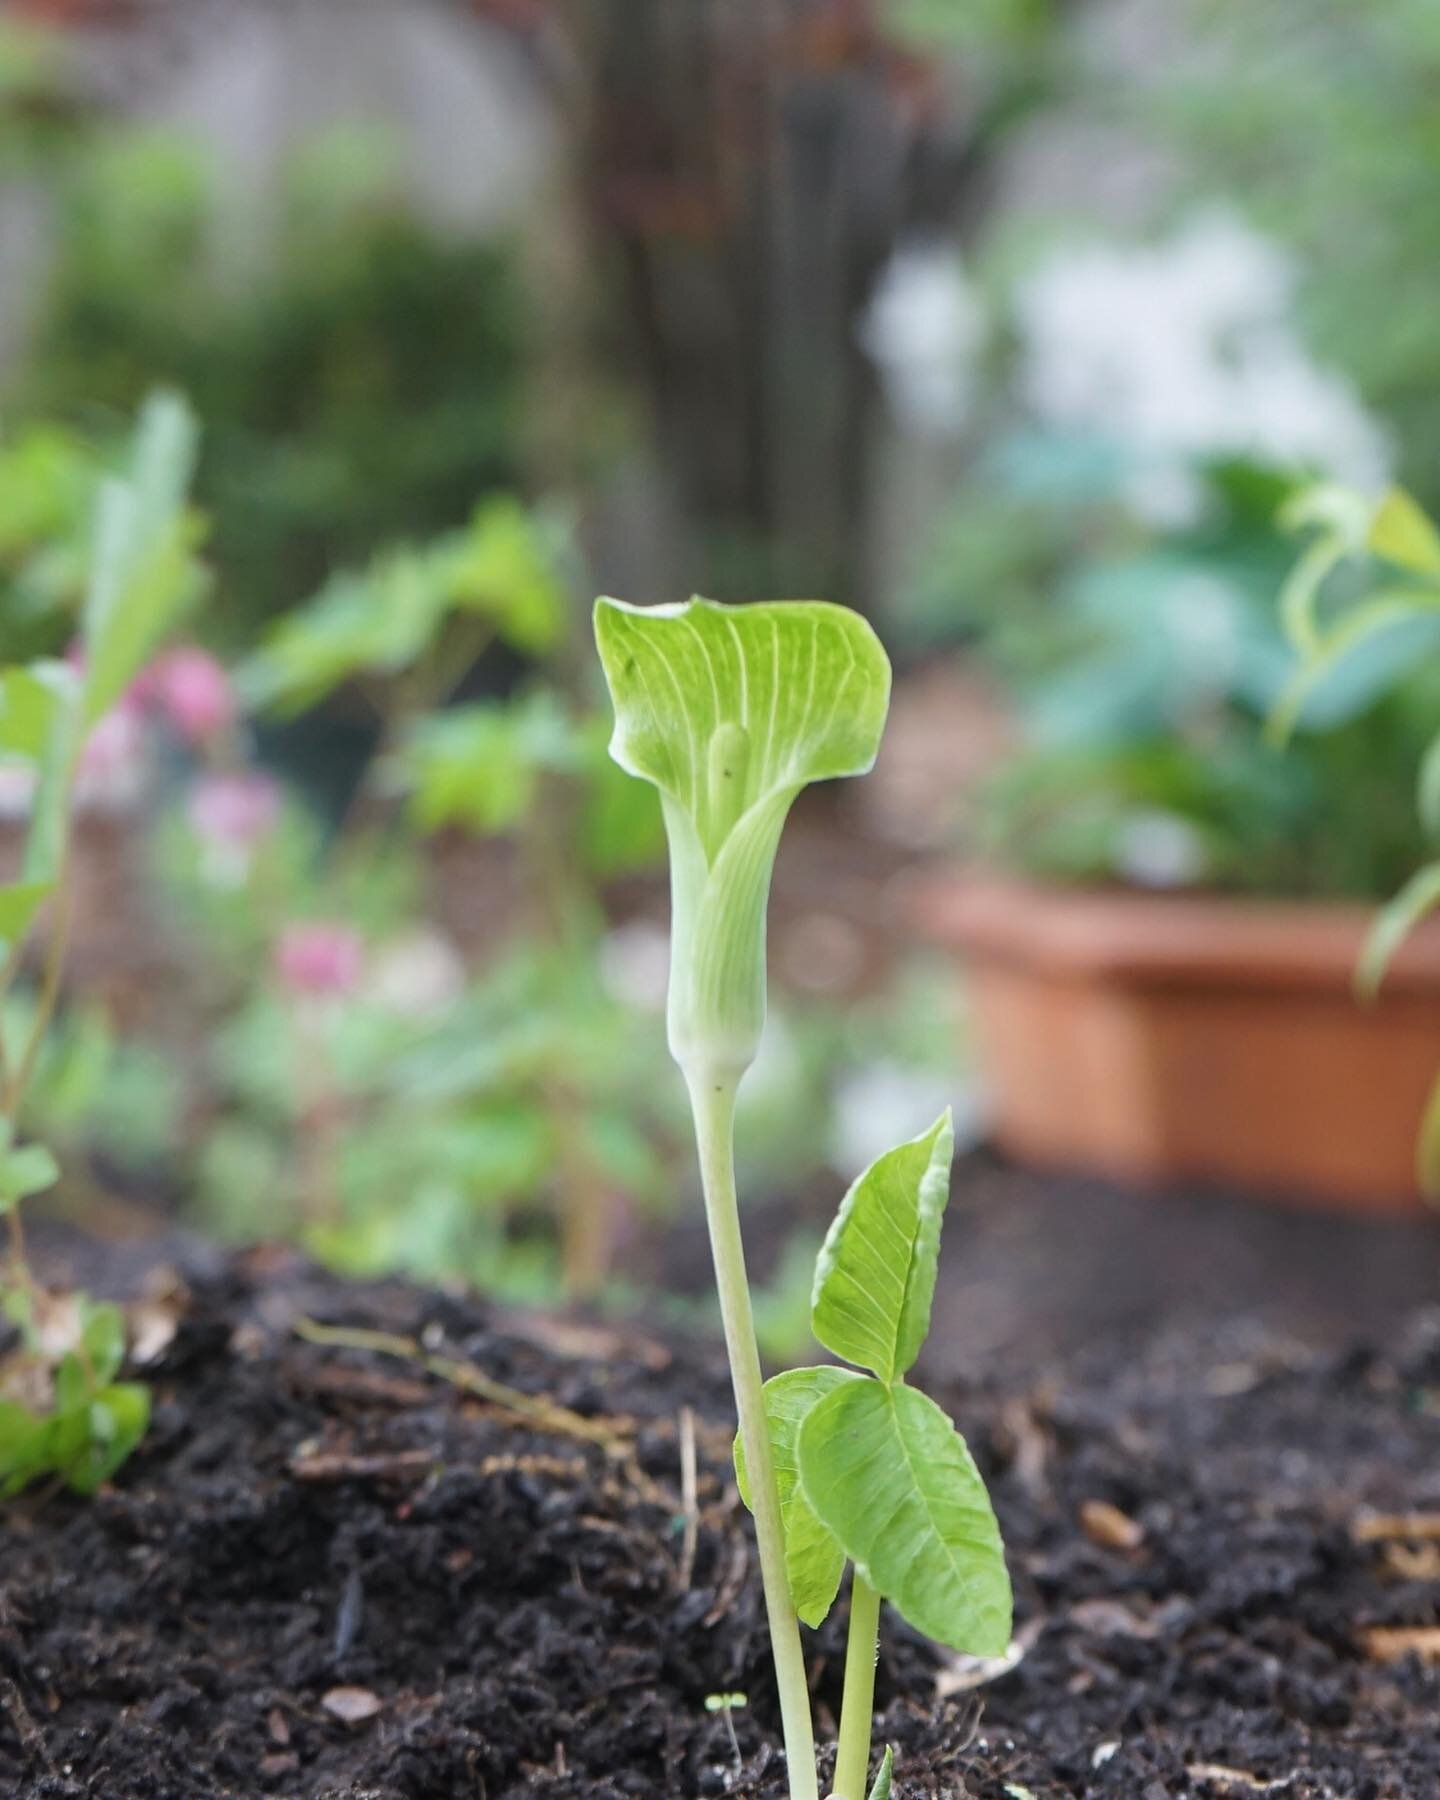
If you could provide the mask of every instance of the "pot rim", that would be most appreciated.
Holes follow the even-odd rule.
[[[1110,981],[1141,985],[1243,991],[1274,990],[1353,998],[1356,963],[1378,908],[1352,902],[1268,899],[1215,894],[1047,884],[962,863],[917,884],[914,918],[925,935],[982,963],[1027,965],[1070,980]],[[1418,925],[1394,957],[1382,988],[1382,998],[1440,999],[1440,917]]]

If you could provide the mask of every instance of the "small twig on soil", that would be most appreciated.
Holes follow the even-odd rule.
[[[1277,1794],[1292,1785],[1296,1778],[1293,1774],[1270,1779],[1259,1777],[1245,1771],[1214,1764],[1187,1764],[1186,1773],[1193,1780],[1206,1782],[1221,1787],[1227,1794],[1238,1790],[1248,1794]]]
[[[694,1411],[686,1405],[679,1411],[679,1438],[683,1515],[683,1533],[678,1577],[681,1589],[689,1590],[692,1581],[699,1534],[698,1475]]]
[[[1401,1539],[1418,1542],[1440,1540],[1440,1512],[1368,1513],[1359,1515],[1351,1524],[1351,1537],[1357,1544],[1396,1539]]]
[[[427,1472],[443,1459],[434,1452],[427,1450],[412,1450],[388,1453],[354,1453],[320,1450],[307,1452],[302,1449],[289,1459],[289,1472],[297,1480],[315,1483],[328,1483],[355,1479],[377,1481],[408,1478],[418,1473]]]
[[[472,1363],[430,1353],[414,1338],[379,1331],[324,1325],[308,1318],[296,1319],[293,1330],[305,1341],[322,1346],[368,1351],[417,1362],[429,1372],[459,1388],[549,1431],[583,1439],[624,1455],[629,1453],[634,1426],[630,1420],[588,1419],[544,1397],[531,1395],[492,1379]]]
[[[1440,1626],[1416,1627],[1373,1627],[1362,1630],[1358,1635],[1362,1648],[1371,1659],[1383,1663],[1395,1663],[1413,1654],[1422,1662],[1431,1665],[1440,1664]]]
[[[428,1352],[417,1339],[370,1329],[329,1326],[303,1316],[294,1322],[295,1333],[305,1341],[320,1346],[373,1352],[417,1363],[432,1375],[545,1432],[577,1438],[598,1446],[622,1468],[630,1483],[646,1500],[674,1514],[676,1499],[644,1472],[635,1456],[635,1420],[617,1417],[587,1418],[543,1396],[535,1396],[494,1380],[472,1363]]]

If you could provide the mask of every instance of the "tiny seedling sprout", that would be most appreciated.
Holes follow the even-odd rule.
[[[953,1142],[948,1114],[919,1138],[883,1155],[848,1192],[819,1257],[812,1307],[813,1331],[827,1349],[851,1365],[794,1370],[763,1383],[742,1245],[733,1153],[735,1092],[759,1045],[766,1007],[766,914],[772,867],[789,807],[810,781],[863,774],[874,764],[889,702],[889,661],[869,624],[846,608],[808,600],[728,607],[699,600],[646,610],[608,599],[596,603],[596,638],[615,710],[612,755],[659,790],[670,848],[672,910],[668,1037],[690,1095],[720,1304],[738,1416],[737,1475],[755,1524],[785,1742],[791,1800],[818,1800],[817,1764],[800,1622],[816,1626],[830,1610],[848,1562],[853,1566],[848,1652],[834,1790],[837,1800],[866,1800],[879,1613],[885,1599],[928,1636],[980,1656],[1000,1656],[1009,1644],[1011,1600],[1000,1537],[984,1484],[947,1415],[906,1382],[928,1329]],[[887,1749],[870,1800],[890,1795],[892,1757]]]
[[[744,1692],[733,1691],[708,1695],[705,1702],[706,1712],[722,1714],[737,1771],[743,1766],[743,1759],[734,1725],[733,1714],[737,1708],[745,1708],[748,1704],[748,1697]]]

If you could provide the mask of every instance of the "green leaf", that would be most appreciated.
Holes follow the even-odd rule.
[[[1330,572],[1347,556],[1363,550],[1371,524],[1371,507],[1366,497],[1335,483],[1322,483],[1303,490],[1282,508],[1281,523],[1287,530],[1315,529],[1318,535],[1304,550],[1282,588],[1280,599],[1281,621],[1289,639],[1306,656],[1313,654],[1319,643],[1318,607],[1321,589]]]
[[[1440,903],[1440,859],[1424,866],[1381,908],[1372,925],[1361,952],[1356,974],[1356,988],[1365,998],[1373,998],[1379,990],[1388,966],[1405,938],[1418,922]]]
[[[999,1531],[981,1476],[953,1423],[931,1399],[902,1384],[891,1387],[863,1379],[845,1384],[814,1405],[800,1425],[797,1455],[803,1491],[820,1520],[831,1530],[864,1578],[924,1635],[973,1655],[998,1656],[1008,1648],[1011,1626],[1011,1593]]]
[[[50,880],[13,882],[0,885],[0,955],[24,939],[54,885]]]
[[[83,698],[80,681],[74,671],[62,665],[46,665],[43,678],[53,698],[46,710],[44,734],[35,754],[37,781],[21,872],[22,882],[28,886],[52,886],[58,874],[69,817],[73,779],[84,738]],[[32,665],[32,672],[38,673],[41,665]]]
[[[785,1540],[787,1574],[796,1613],[804,1623],[815,1628],[823,1622],[835,1600],[844,1571],[846,1556],[832,1533],[819,1520],[800,1486],[796,1446],[800,1425],[815,1403],[844,1384],[863,1379],[851,1372],[830,1366],[789,1370],[766,1382],[764,1392]],[[747,1507],[752,1505],[742,1442],[738,1433],[733,1448],[738,1487]]]
[[[38,1418],[17,1403],[0,1399],[0,1497],[11,1498],[32,1481],[52,1468],[53,1420],[46,1418]]]
[[[1417,1140],[1416,1151],[1416,1167],[1418,1182],[1425,1197],[1433,1204],[1440,1203],[1440,1077],[1436,1077],[1428,1095]]]
[[[97,1303],[86,1301],[81,1335],[94,1385],[101,1388],[112,1382],[122,1363],[125,1349],[125,1325],[123,1310],[114,1303]]]
[[[1417,589],[1383,593],[1351,612],[1325,637],[1317,643],[1278,697],[1265,729],[1271,742],[1284,745],[1299,722],[1307,701],[1326,677],[1363,644],[1425,614],[1440,610],[1440,592],[1432,594]]]
[[[515,649],[536,656],[554,648],[564,630],[565,596],[558,569],[559,555],[551,533],[513,496],[499,495],[478,507],[467,531],[454,546],[447,569],[447,585],[458,609],[492,617],[500,636]]]
[[[1440,733],[1430,742],[1422,758],[1417,778],[1416,805],[1422,825],[1428,836],[1440,836]]]
[[[359,673],[391,675],[412,665],[435,636],[445,612],[446,596],[425,559],[414,551],[398,550],[377,559],[366,573],[336,573],[306,607],[285,617],[272,632],[258,656],[241,670],[238,686],[251,706],[274,706],[289,714],[298,713]]]
[[[1397,487],[1390,490],[1376,508],[1368,534],[1368,547],[1377,555],[1414,573],[1440,575],[1440,534],[1426,513],[1407,491]]]
[[[410,809],[421,830],[430,831],[455,823],[486,834],[504,831],[515,824],[534,804],[540,778],[547,773],[570,773],[581,765],[583,747],[557,696],[542,689],[509,702],[483,702],[447,709],[419,720],[389,766],[392,779],[410,794]]]
[[[13,1125],[9,1119],[0,1119],[0,1215],[7,1213],[22,1200],[53,1185],[59,1176],[59,1169],[52,1154],[42,1146],[33,1144],[18,1148],[13,1147]]]
[[[96,1385],[90,1378],[83,1358],[73,1350],[62,1357],[56,1370],[54,1385],[55,1411],[59,1415],[80,1413],[87,1405]]]
[[[668,1028],[672,1052],[685,1069],[739,1073],[755,1055],[765,1014],[765,914],[774,856],[790,805],[808,782],[864,773],[874,762],[888,706],[890,670],[884,651],[867,621],[845,608],[817,601],[763,602],[733,608],[697,598],[686,604],[645,609],[602,598],[594,609],[597,643],[616,713],[610,753],[623,768],[659,789],[670,847],[672,882],[672,949]]]
[[[141,409],[128,472],[103,484],[98,507],[91,576],[82,618],[82,633],[86,653],[84,717],[91,724],[115,703],[198,587],[198,573],[190,554],[191,526],[185,510],[185,498],[198,447],[198,427],[182,397],[164,392],[153,395]]]
[[[91,1495],[126,1461],[147,1431],[151,1410],[151,1397],[148,1388],[136,1382],[109,1385],[95,1395],[84,1415],[86,1429],[77,1454],[68,1459],[64,1471],[68,1485],[78,1494]]]
[[[44,750],[53,728],[55,712],[73,675],[64,664],[40,662],[30,666],[12,666],[0,671],[0,754],[38,761]]]
[[[947,1199],[954,1138],[949,1109],[926,1133],[881,1155],[848,1190],[817,1259],[811,1323],[817,1339],[836,1355],[872,1371],[886,1384],[904,1375],[914,1364],[928,1331],[936,1277],[942,1218]]]
[[[869,1800],[891,1800],[894,1757],[893,1747],[887,1746],[884,1752],[880,1766],[870,1791]]]

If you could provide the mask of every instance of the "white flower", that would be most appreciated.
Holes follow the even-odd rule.
[[[613,999],[645,1012],[664,1014],[668,989],[670,952],[669,933],[661,926],[647,920],[637,920],[617,927],[606,933],[599,947],[599,965],[602,983]]]
[[[974,1092],[965,1088],[957,1097],[955,1077],[917,1070],[894,1060],[876,1060],[857,1069],[838,1084],[833,1111],[830,1153],[835,1168],[848,1171],[865,1168],[885,1151],[927,1129],[947,1104],[954,1107],[956,1142],[963,1147],[974,1140],[977,1133],[977,1107]]]
[[[0,821],[23,821],[29,814],[35,793],[37,777],[33,765],[19,762],[2,762],[0,766]]]
[[[986,334],[983,309],[954,248],[938,240],[916,240],[898,247],[882,272],[860,328],[860,343],[881,372],[890,404],[901,423],[920,436],[943,437],[959,433],[970,407],[975,360]]]
[[[1120,827],[1115,855],[1117,873],[1139,886],[1158,889],[1180,887],[1196,882],[1206,873],[1207,861],[1204,844],[1194,825],[1181,817],[1158,809],[1136,811]]]
[[[1367,488],[1384,483],[1390,459],[1386,439],[1343,377],[1316,366],[1297,335],[1291,314],[1297,273],[1284,252],[1227,212],[1206,211],[1164,245],[1097,245],[1061,252],[1021,283],[1015,302],[1024,351],[1021,390],[1026,401],[1048,425],[1109,435],[1164,472],[1199,458],[1233,455],[1309,469]],[[1174,508],[1180,491],[1157,477],[1153,493],[1163,508]]]
[[[449,939],[437,931],[422,928],[407,933],[386,944],[375,954],[367,985],[368,999],[399,1017],[425,1019],[442,1014],[462,995],[466,978],[463,960]]]

